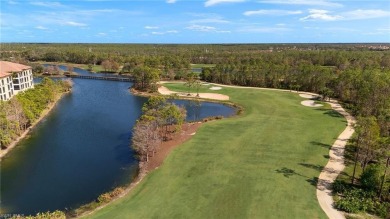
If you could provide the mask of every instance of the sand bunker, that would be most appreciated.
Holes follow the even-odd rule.
[[[223,88],[221,87],[214,86],[209,88],[211,90],[220,90]]]
[[[313,99],[317,97],[316,95],[310,94],[299,94],[299,96],[305,98],[309,99]]]
[[[301,102],[302,105],[310,107],[320,107],[324,105],[322,104],[316,104],[315,101],[311,100],[305,100]]]
[[[207,83],[202,83],[203,86],[209,86],[211,84]]]
[[[223,100],[229,100],[229,96],[221,94],[213,93],[199,93],[199,97],[196,93],[189,93],[191,94],[186,93],[170,91],[169,89],[163,86],[162,86],[158,88],[159,93],[160,93],[164,95],[169,95],[173,94],[184,97],[190,97],[194,98],[198,97],[208,99]]]

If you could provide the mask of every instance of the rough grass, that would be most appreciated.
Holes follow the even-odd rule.
[[[174,150],[161,167],[150,174],[130,194],[88,217],[90,218],[250,218],[326,218],[316,199],[316,180],[323,166],[327,164],[329,147],[346,125],[345,119],[325,108],[311,108],[300,105],[302,99],[296,93],[247,89],[224,88],[215,92],[229,95],[232,101],[245,107],[242,116],[206,123],[200,128],[192,139]],[[168,88],[178,91],[187,91],[183,84],[165,84]],[[209,92],[214,92],[205,88]]]

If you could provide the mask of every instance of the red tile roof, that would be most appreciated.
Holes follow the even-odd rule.
[[[5,61],[0,61],[0,78],[2,78],[8,76],[12,74],[12,72],[20,72],[27,69],[31,69],[32,67],[16,63]]]

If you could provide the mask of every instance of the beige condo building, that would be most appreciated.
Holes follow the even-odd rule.
[[[32,71],[32,67],[16,63],[5,61],[0,61],[0,100],[6,101],[10,99],[19,92],[29,89],[34,87],[33,80]]]

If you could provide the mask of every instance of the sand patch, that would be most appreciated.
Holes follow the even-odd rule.
[[[211,90],[220,90],[223,88],[221,87],[214,86],[209,88]]]
[[[304,94],[299,94],[299,96],[307,99],[312,99],[317,98],[317,96],[313,94],[308,94],[302,93]]]
[[[320,107],[324,105],[322,104],[316,104],[315,101],[311,100],[305,100],[301,102],[302,105],[310,107]]]
[[[229,100],[229,96],[221,94],[213,93],[199,93],[199,95],[198,95],[195,93],[188,93],[178,92],[172,91],[167,88],[163,86],[161,86],[158,88],[158,92],[163,95],[169,95],[174,94],[183,97],[197,98],[197,97],[206,99],[225,100]]]

